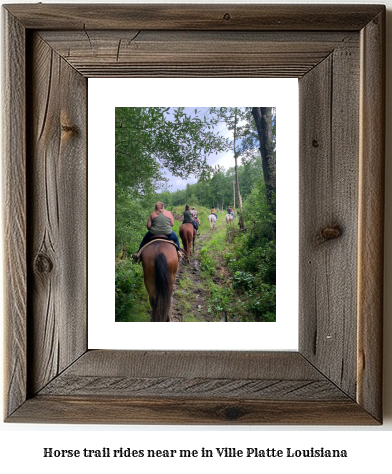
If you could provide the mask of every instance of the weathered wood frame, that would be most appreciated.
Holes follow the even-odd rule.
[[[5,419],[10,422],[87,423],[267,424],[378,424],[382,422],[382,316],[385,7],[374,5],[9,5],[4,7],[4,160],[5,246],[6,388]],[[222,77],[299,77],[300,91],[300,333],[299,352],[183,352],[87,350],[87,177],[87,77],[164,77],[211,76]]]

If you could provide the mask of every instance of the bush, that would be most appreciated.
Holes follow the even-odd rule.
[[[208,312],[220,317],[223,311],[230,311],[233,305],[233,292],[231,288],[227,287],[220,287],[210,283],[209,289],[210,293],[210,297],[208,301]]]
[[[146,300],[146,293],[144,287],[142,268],[127,261],[117,263],[115,274],[115,321],[120,322],[148,320],[145,310],[144,312],[145,306],[141,312],[139,301],[142,299]]]
[[[276,243],[275,239],[276,217],[266,201],[263,182],[262,181],[253,188],[250,196],[244,201],[243,212],[247,232],[231,232],[230,252],[225,255],[226,264],[232,275],[233,287],[239,295],[246,295],[246,309],[259,321],[276,321]]]

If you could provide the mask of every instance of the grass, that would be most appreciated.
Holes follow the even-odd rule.
[[[183,322],[200,322],[192,313],[190,314],[185,316],[183,320]]]

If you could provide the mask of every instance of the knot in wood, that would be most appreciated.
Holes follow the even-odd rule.
[[[316,244],[320,244],[325,242],[331,240],[338,238],[342,235],[342,230],[340,226],[336,225],[330,225],[332,226],[327,226],[321,229],[319,233],[316,236]]]
[[[319,144],[318,140],[314,139],[312,141],[312,145],[315,149],[316,148],[320,145]]]
[[[61,125],[61,129],[63,132],[72,133],[76,133],[77,131],[76,127],[71,125]]]
[[[49,256],[41,252],[36,256],[34,263],[34,267],[36,271],[37,272],[41,274],[48,274],[52,271],[53,267],[53,263]]]
[[[225,13],[223,17],[224,20],[229,21],[231,19],[231,15],[229,13]]]
[[[224,409],[224,415],[226,419],[231,420],[235,420],[243,416],[243,413],[240,407],[234,406],[229,406]]]

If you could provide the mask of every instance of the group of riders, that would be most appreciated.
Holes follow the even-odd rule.
[[[136,262],[138,259],[140,250],[150,241],[158,237],[166,238],[174,242],[177,247],[179,252],[183,252],[182,251],[178,237],[172,229],[174,223],[174,219],[172,214],[164,208],[163,202],[157,202],[154,209],[148,218],[147,225],[148,231],[143,238],[140,244],[138,251],[131,256]],[[200,224],[195,206],[190,209],[190,207],[187,203],[183,212],[183,220],[182,224],[189,223],[193,225],[196,230],[196,234],[200,235],[198,228]],[[234,215],[233,209],[228,205],[227,212]],[[211,214],[214,214],[218,218],[214,206],[211,210]]]

